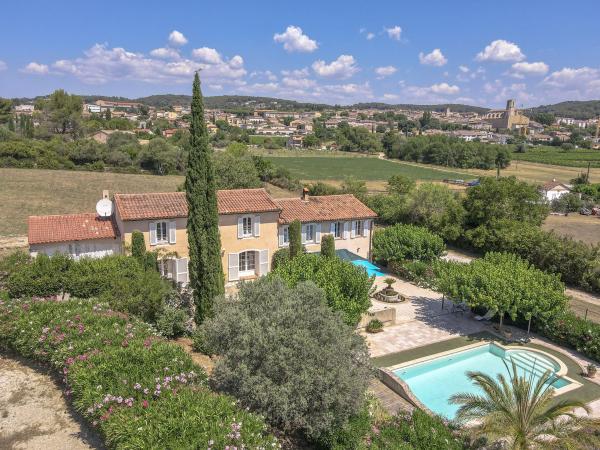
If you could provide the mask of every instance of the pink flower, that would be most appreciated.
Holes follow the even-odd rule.
[[[142,403],[142,407],[144,408],[148,408],[149,404],[147,400],[143,400]]]

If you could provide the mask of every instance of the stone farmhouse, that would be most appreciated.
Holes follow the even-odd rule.
[[[370,259],[374,212],[352,195],[309,196],[305,190],[299,198],[274,199],[263,189],[222,190],[217,193],[223,269],[226,283],[233,284],[240,280],[251,280],[270,272],[272,253],[289,245],[288,227],[293,220],[302,222],[302,241],[308,252],[318,252],[323,234],[334,235],[336,249],[344,249],[363,258]],[[188,243],[186,227],[188,211],[185,193],[181,192],[164,193],[115,194],[112,201],[114,207],[111,216],[103,218],[94,213],[29,217],[29,245],[31,255],[63,253],[78,259],[84,257],[100,257],[112,254],[126,253],[131,244],[132,233],[137,230],[143,233],[148,251],[159,251],[161,275],[182,283],[188,283]],[[108,198],[106,190],[103,197]]]

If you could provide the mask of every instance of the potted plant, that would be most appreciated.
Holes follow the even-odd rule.
[[[597,367],[593,363],[589,363],[586,368],[587,372],[587,376],[591,378],[595,376],[597,371]]]
[[[383,330],[383,324],[380,320],[376,319],[374,319],[369,322],[365,328],[365,330],[369,333],[375,333],[382,332]]]

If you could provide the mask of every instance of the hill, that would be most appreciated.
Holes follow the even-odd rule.
[[[550,105],[543,105],[526,110],[533,115],[540,113],[551,113],[559,117],[568,117],[583,120],[599,117],[600,115],[600,100],[591,100],[589,101],[567,101]]]
[[[459,104],[445,104],[427,105],[405,104],[390,104],[384,103],[373,102],[369,103],[358,103],[350,106],[351,108],[364,109],[397,109],[408,110],[429,111],[444,112],[448,107],[453,112],[463,113],[472,112],[480,114],[487,112],[490,108]]]

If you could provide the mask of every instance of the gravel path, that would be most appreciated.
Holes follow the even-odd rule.
[[[102,449],[101,441],[95,433],[87,428],[77,417],[70,408],[53,378],[44,372],[17,360],[0,354],[0,449],[57,450],[67,449],[71,450]]]

